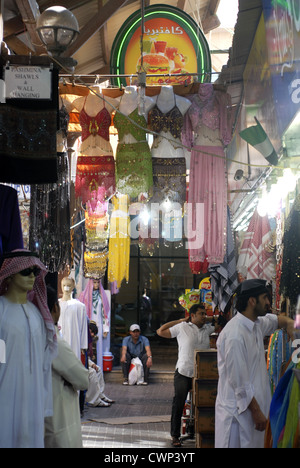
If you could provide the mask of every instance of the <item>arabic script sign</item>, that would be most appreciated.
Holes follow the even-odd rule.
[[[208,44],[202,32],[193,20],[181,10],[164,5],[156,5],[146,9],[143,35],[142,30],[140,11],[131,16],[122,26],[115,40],[112,50],[111,62],[112,66],[111,73],[118,75],[134,75],[143,69],[147,74],[147,85],[178,84],[190,83],[195,80],[201,82],[210,81],[211,63]],[[130,78],[117,78],[114,83],[119,86],[130,84]],[[141,51],[141,36],[143,36],[143,42]]]

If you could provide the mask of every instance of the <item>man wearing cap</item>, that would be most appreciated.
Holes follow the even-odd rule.
[[[141,361],[143,365],[144,373],[144,380],[143,385],[148,385],[149,373],[150,369],[152,366],[152,355],[149,341],[146,337],[141,335],[140,325],[134,324],[130,326],[130,336],[124,338],[122,345],[122,352],[121,361],[123,373],[124,378],[123,385],[128,385],[128,378],[131,361],[134,358],[138,357]]]
[[[271,305],[270,303],[269,286],[265,280],[255,279],[245,281],[239,285],[236,291],[237,300],[236,304],[237,314],[226,326],[220,335],[217,343],[218,355],[219,384],[216,405],[216,425],[215,448],[264,448],[264,436],[271,403],[271,393],[266,364],[264,345],[264,337],[272,334],[279,328],[285,328],[290,336],[293,337],[294,331],[294,321],[284,316],[278,316],[269,313]]]

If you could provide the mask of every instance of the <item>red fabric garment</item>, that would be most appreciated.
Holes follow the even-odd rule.
[[[80,117],[79,121],[82,128],[82,141],[84,141],[91,136],[96,136],[98,135],[109,142],[109,129],[111,125],[111,116],[109,112],[105,107],[94,117],[90,117],[86,112],[84,107],[80,113]]]
[[[83,202],[86,203],[93,198],[95,200],[103,201],[103,191],[100,187],[105,187],[105,197],[108,198],[114,194],[116,189],[115,174],[115,162],[113,156],[100,156],[96,157],[82,156],[77,159],[77,170],[75,188],[76,197],[81,197]]]
[[[48,272],[43,263],[29,251],[24,249],[19,249],[10,253],[15,256],[12,258],[5,258],[0,270],[0,296],[4,295],[7,289],[7,284],[5,280],[9,277],[31,267],[37,266],[41,271],[39,275],[36,278],[33,290],[28,293],[28,301],[32,302],[39,310],[44,320],[47,332],[47,338],[52,355],[55,356],[57,349],[57,342],[55,328],[52,317],[49,310],[47,302],[47,293],[45,281],[45,277]]]
[[[275,272],[275,261],[272,253],[268,252],[267,247],[272,245],[272,234],[269,221],[268,216],[260,217],[256,209],[252,217],[240,251],[237,267],[238,272],[243,279],[254,279],[261,278],[271,282]]]

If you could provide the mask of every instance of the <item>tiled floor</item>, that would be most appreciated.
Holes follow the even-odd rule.
[[[82,429],[84,446],[86,448],[170,448],[170,422],[166,422],[164,417],[164,422],[140,423],[136,424],[116,425],[101,423],[90,421],[94,419],[111,419],[132,416],[170,416],[173,396],[173,381],[161,383],[151,383],[147,387],[141,386],[135,386],[129,387],[121,385],[119,382],[113,382],[106,384],[105,394],[116,402],[109,408],[87,408],[82,419]],[[195,441],[185,441],[184,447],[195,447]]]

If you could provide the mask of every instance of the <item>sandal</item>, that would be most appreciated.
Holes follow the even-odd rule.
[[[171,443],[173,447],[181,447],[182,445],[182,444],[180,439],[176,437],[172,437],[172,441]]]

